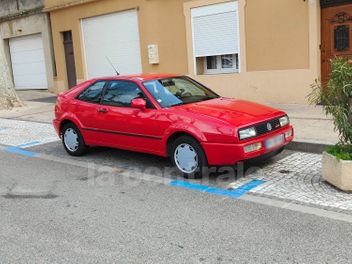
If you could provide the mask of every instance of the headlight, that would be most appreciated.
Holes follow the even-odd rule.
[[[250,128],[239,130],[239,137],[241,140],[252,137],[256,136],[256,131],[254,127],[250,127]]]
[[[281,128],[282,127],[287,126],[285,125],[289,124],[289,120],[288,116],[283,116],[285,117],[281,117],[279,120]]]

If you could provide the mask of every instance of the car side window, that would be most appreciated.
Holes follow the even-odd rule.
[[[96,104],[100,103],[104,87],[106,83],[106,81],[98,81],[89,87],[84,90],[77,98],[78,100],[91,103],[96,103]]]
[[[141,90],[138,85],[132,82],[126,81],[112,81],[107,88],[103,97],[102,104],[112,106],[129,107],[131,106],[131,102],[133,99],[140,98],[147,99],[144,94]]]

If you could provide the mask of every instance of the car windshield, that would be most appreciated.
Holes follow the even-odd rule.
[[[186,77],[176,77],[172,78],[168,78],[144,82],[143,85],[160,105],[161,107],[166,108],[170,107],[184,104],[188,104],[218,98],[219,96],[207,88],[196,82],[190,78]]]

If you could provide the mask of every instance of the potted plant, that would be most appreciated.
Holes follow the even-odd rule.
[[[340,189],[346,191],[352,191],[352,63],[348,58],[337,57],[331,61],[331,71],[328,82],[322,84],[317,81],[312,86],[313,90],[311,94],[308,96],[310,103],[321,104],[324,110],[327,115],[332,115],[335,129],[339,134],[339,143],[336,145],[327,149],[323,154],[322,169],[322,173],[323,179]]]

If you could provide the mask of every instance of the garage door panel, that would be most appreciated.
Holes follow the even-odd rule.
[[[12,65],[14,73],[15,72],[17,72],[16,76],[19,77],[26,75],[46,75],[46,70],[43,66],[43,63],[41,62],[34,62],[32,63],[28,63],[14,64]]]
[[[30,35],[28,36],[20,37],[12,39],[11,40],[11,46],[15,52],[28,51],[28,50],[43,49],[43,45],[41,36],[39,35]]]
[[[42,89],[46,88],[43,84],[46,80],[46,76],[43,72],[43,74],[35,74],[37,75],[29,74],[25,74],[21,75],[16,84],[23,89]]]
[[[38,49],[36,50],[32,50],[21,52],[12,53],[11,56],[12,65],[13,64],[32,63],[39,62],[43,64],[44,61],[43,50]]]
[[[86,62],[86,66],[88,78],[111,75],[115,75],[115,73],[109,61],[109,59],[121,74],[134,74],[142,72],[140,46],[137,14],[136,10],[127,11],[90,18],[84,19],[82,21],[82,29],[84,41],[84,46]]]
[[[47,77],[45,65],[45,61],[42,38],[40,34],[36,34],[22,37],[12,38],[9,42],[12,66],[14,81],[16,89],[47,89]]]

